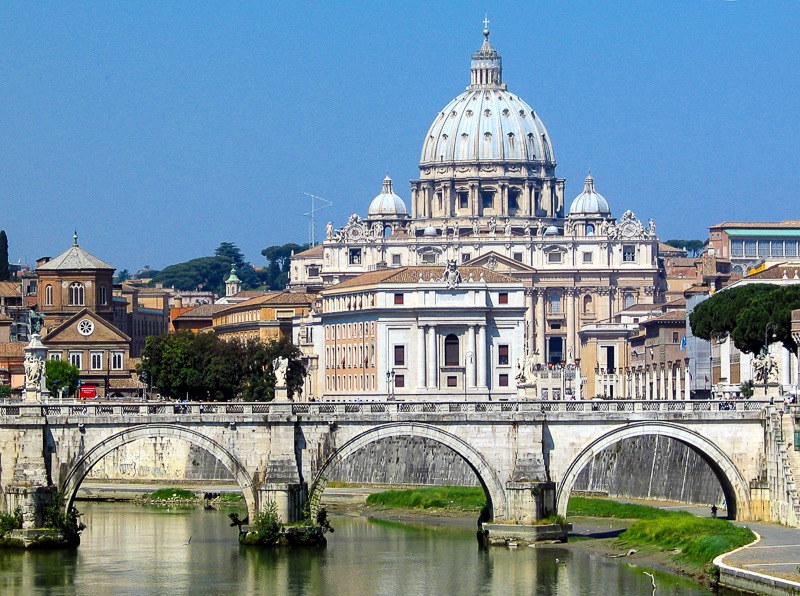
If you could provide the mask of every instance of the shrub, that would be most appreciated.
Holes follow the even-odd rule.
[[[0,513],[0,536],[15,529],[22,529],[22,510],[18,507],[11,513]]]

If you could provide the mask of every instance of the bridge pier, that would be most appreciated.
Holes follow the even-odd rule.
[[[556,505],[556,493],[555,482],[507,482],[506,489],[508,508],[508,522],[520,524],[531,524],[555,513]]]

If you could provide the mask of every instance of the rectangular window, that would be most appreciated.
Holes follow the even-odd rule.
[[[623,262],[635,262],[635,247],[632,245],[623,245]]]
[[[509,365],[509,345],[498,345],[498,365]]]
[[[59,361],[63,358],[61,352],[50,352],[48,355],[48,359],[51,360],[55,361]]]
[[[508,304],[508,293],[506,292],[503,292],[499,293],[499,298],[498,300],[499,304]]]
[[[112,352],[112,370],[123,370],[123,364],[124,356],[123,352]]]
[[[582,255],[582,262],[585,264],[591,264],[593,261],[593,254],[590,252],[583,252]]]
[[[783,241],[777,241],[773,240],[771,243],[771,252],[772,256],[784,256],[784,248]]]
[[[77,367],[79,370],[82,369],[82,352],[70,352],[69,355],[70,364]]]
[[[679,339],[679,332],[675,331],[672,334],[672,343],[678,343]]]
[[[105,286],[101,286],[100,291],[100,301],[101,305],[106,305],[107,303],[107,289]]]
[[[405,366],[405,345],[394,345],[394,366]]]
[[[458,191],[457,194],[459,206],[460,209],[464,209],[468,208],[469,204],[469,195],[468,191]]]
[[[422,256],[422,262],[428,264],[435,264],[437,260],[437,258],[436,253],[432,253],[428,252],[429,253],[424,253]]]
[[[397,305],[403,305],[404,303],[404,294],[400,293],[395,293],[394,296],[394,304]]]
[[[755,240],[745,240],[745,256],[751,257],[752,256],[756,256],[756,244],[757,244]]]
[[[319,277],[320,273],[320,269],[319,266],[309,266],[308,269],[308,277]]]
[[[395,375],[394,382],[395,388],[404,388],[405,384],[404,375],[400,374],[396,374],[398,375]]]
[[[462,253],[462,259],[461,257],[462,263],[465,263],[471,260],[471,253]]]
[[[551,252],[549,253],[548,254],[548,263],[561,263],[562,261],[562,254],[559,252]]]
[[[448,375],[450,376],[447,376],[447,387],[456,387],[458,386],[457,381],[457,376],[452,375]]]
[[[508,387],[509,385],[509,375],[507,374],[500,374],[499,377],[499,386],[502,387]]]
[[[400,266],[401,264],[401,255],[397,254],[393,255],[392,256],[392,265],[396,266]]]
[[[758,243],[758,257],[766,257],[770,256],[770,241],[760,240]]]
[[[349,264],[354,265],[361,265],[361,249],[357,248],[350,248],[349,251]]]
[[[492,208],[494,199],[494,192],[489,190],[484,190],[480,192],[482,208],[486,209],[487,208]]]
[[[739,257],[744,256],[744,240],[731,240],[731,255],[734,257]]]
[[[523,253],[518,252],[514,252],[516,253],[513,253],[513,259],[518,262],[522,262],[523,258]]]
[[[556,293],[550,293],[548,296],[549,301],[550,313],[555,314],[561,314],[561,298],[560,294]]]
[[[103,370],[103,356],[102,352],[91,352],[90,356],[91,360],[91,370]]]
[[[797,256],[797,242],[793,241],[785,241],[785,256]]]

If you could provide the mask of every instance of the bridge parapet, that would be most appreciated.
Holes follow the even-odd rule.
[[[96,403],[76,402],[52,404],[0,404],[0,421],[18,417],[55,417],[116,418],[172,416],[179,415],[204,417],[217,416],[228,418],[279,415],[323,417],[333,415],[347,417],[374,416],[403,417],[407,415],[456,415],[461,414],[489,416],[496,415],[586,414],[593,415],[607,413],[706,413],[723,415],[746,412],[760,412],[770,405],[768,400],[709,401],[705,400],[665,400],[661,401],[621,400],[541,401],[522,400],[524,401],[426,402],[373,401],[367,402],[314,402],[292,403],[257,402],[205,402],[171,403],[118,402]]]

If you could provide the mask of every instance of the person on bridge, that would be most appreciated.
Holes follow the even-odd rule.
[[[711,508],[711,510],[712,518],[716,518],[718,509],[716,505],[712,505]]]

